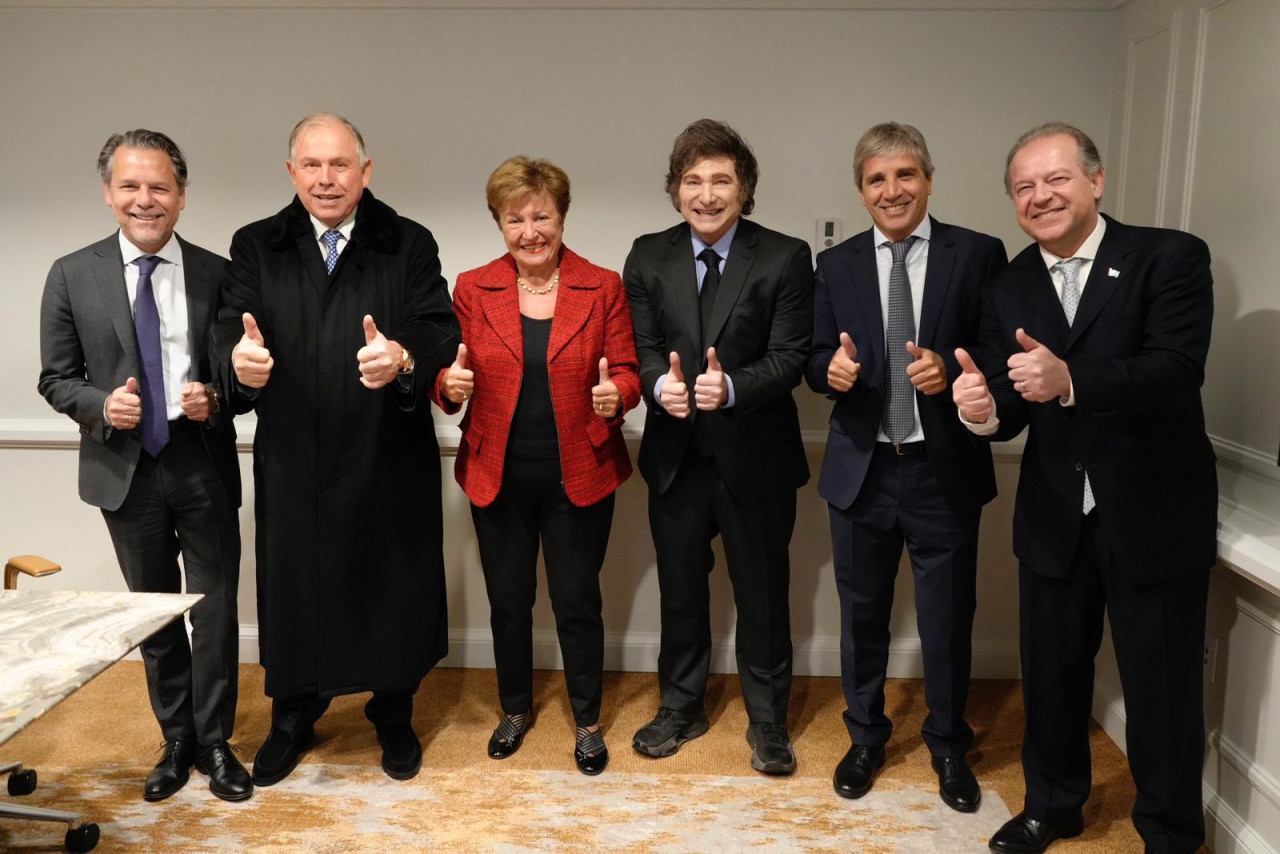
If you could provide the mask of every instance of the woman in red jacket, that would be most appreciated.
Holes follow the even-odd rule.
[[[489,600],[502,717],[489,742],[488,754],[498,760],[516,752],[532,720],[532,612],[536,586],[536,560],[541,540],[567,686],[576,725],[575,760],[582,773],[599,774],[608,762],[608,752],[598,726],[603,681],[603,628],[599,579],[612,522],[615,490],[633,470],[621,431],[624,412],[638,405],[640,391],[632,324],[619,274],[594,266],[562,245],[563,223],[571,199],[567,174],[547,161],[514,156],[492,172],[487,185],[487,204],[502,232],[509,252],[488,265],[459,275],[453,297],[464,340],[454,364],[440,372],[434,391],[435,401],[450,413],[468,403],[454,472],[470,501]]]

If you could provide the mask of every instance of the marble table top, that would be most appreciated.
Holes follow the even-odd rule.
[[[140,644],[143,640],[191,608],[202,596],[198,594],[10,590],[0,591],[0,745]]]

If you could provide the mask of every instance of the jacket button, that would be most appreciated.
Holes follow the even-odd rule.
[[[1074,465],[1074,469],[1077,471],[1084,471],[1084,463],[1077,461]]]

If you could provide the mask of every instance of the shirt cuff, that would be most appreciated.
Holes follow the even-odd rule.
[[[999,424],[999,420],[995,413],[994,399],[989,394],[988,398],[992,407],[992,416],[986,421],[981,423],[977,423],[966,420],[958,411],[957,415],[962,424],[973,434],[983,437],[993,435],[998,430]]]

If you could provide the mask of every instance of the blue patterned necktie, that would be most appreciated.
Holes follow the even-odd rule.
[[[135,304],[135,326],[142,377],[140,395],[142,412],[139,428],[143,449],[153,457],[157,457],[170,440],[165,396],[159,315],[151,278],[161,259],[155,256],[142,256],[136,261],[139,271]]]
[[[1063,284],[1061,296],[1061,301],[1069,327],[1073,324],[1077,311],[1080,299],[1080,293],[1078,276],[1080,269],[1085,262],[1084,258],[1072,258],[1060,261],[1055,266],[1063,276]],[[1088,514],[1096,505],[1090,482],[1086,472],[1084,480],[1084,490],[1082,507],[1084,514]]]
[[[912,358],[906,349],[906,342],[915,339],[916,335],[912,296],[904,259],[918,237],[910,236],[904,240],[889,244],[893,257],[889,280],[888,319],[886,329],[886,367],[887,377],[886,390],[887,398],[882,417],[882,426],[887,437],[894,443],[902,443],[911,433],[915,425],[914,406],[914,389],[906,372]]]
[[[323,233],[322,238],[326,248],[326,256],[325,261],[327,272],[331,274],[336,266],[339,256],[338,248],[338,243],[342,236],[341,232],[336,229],[329,229]]]

